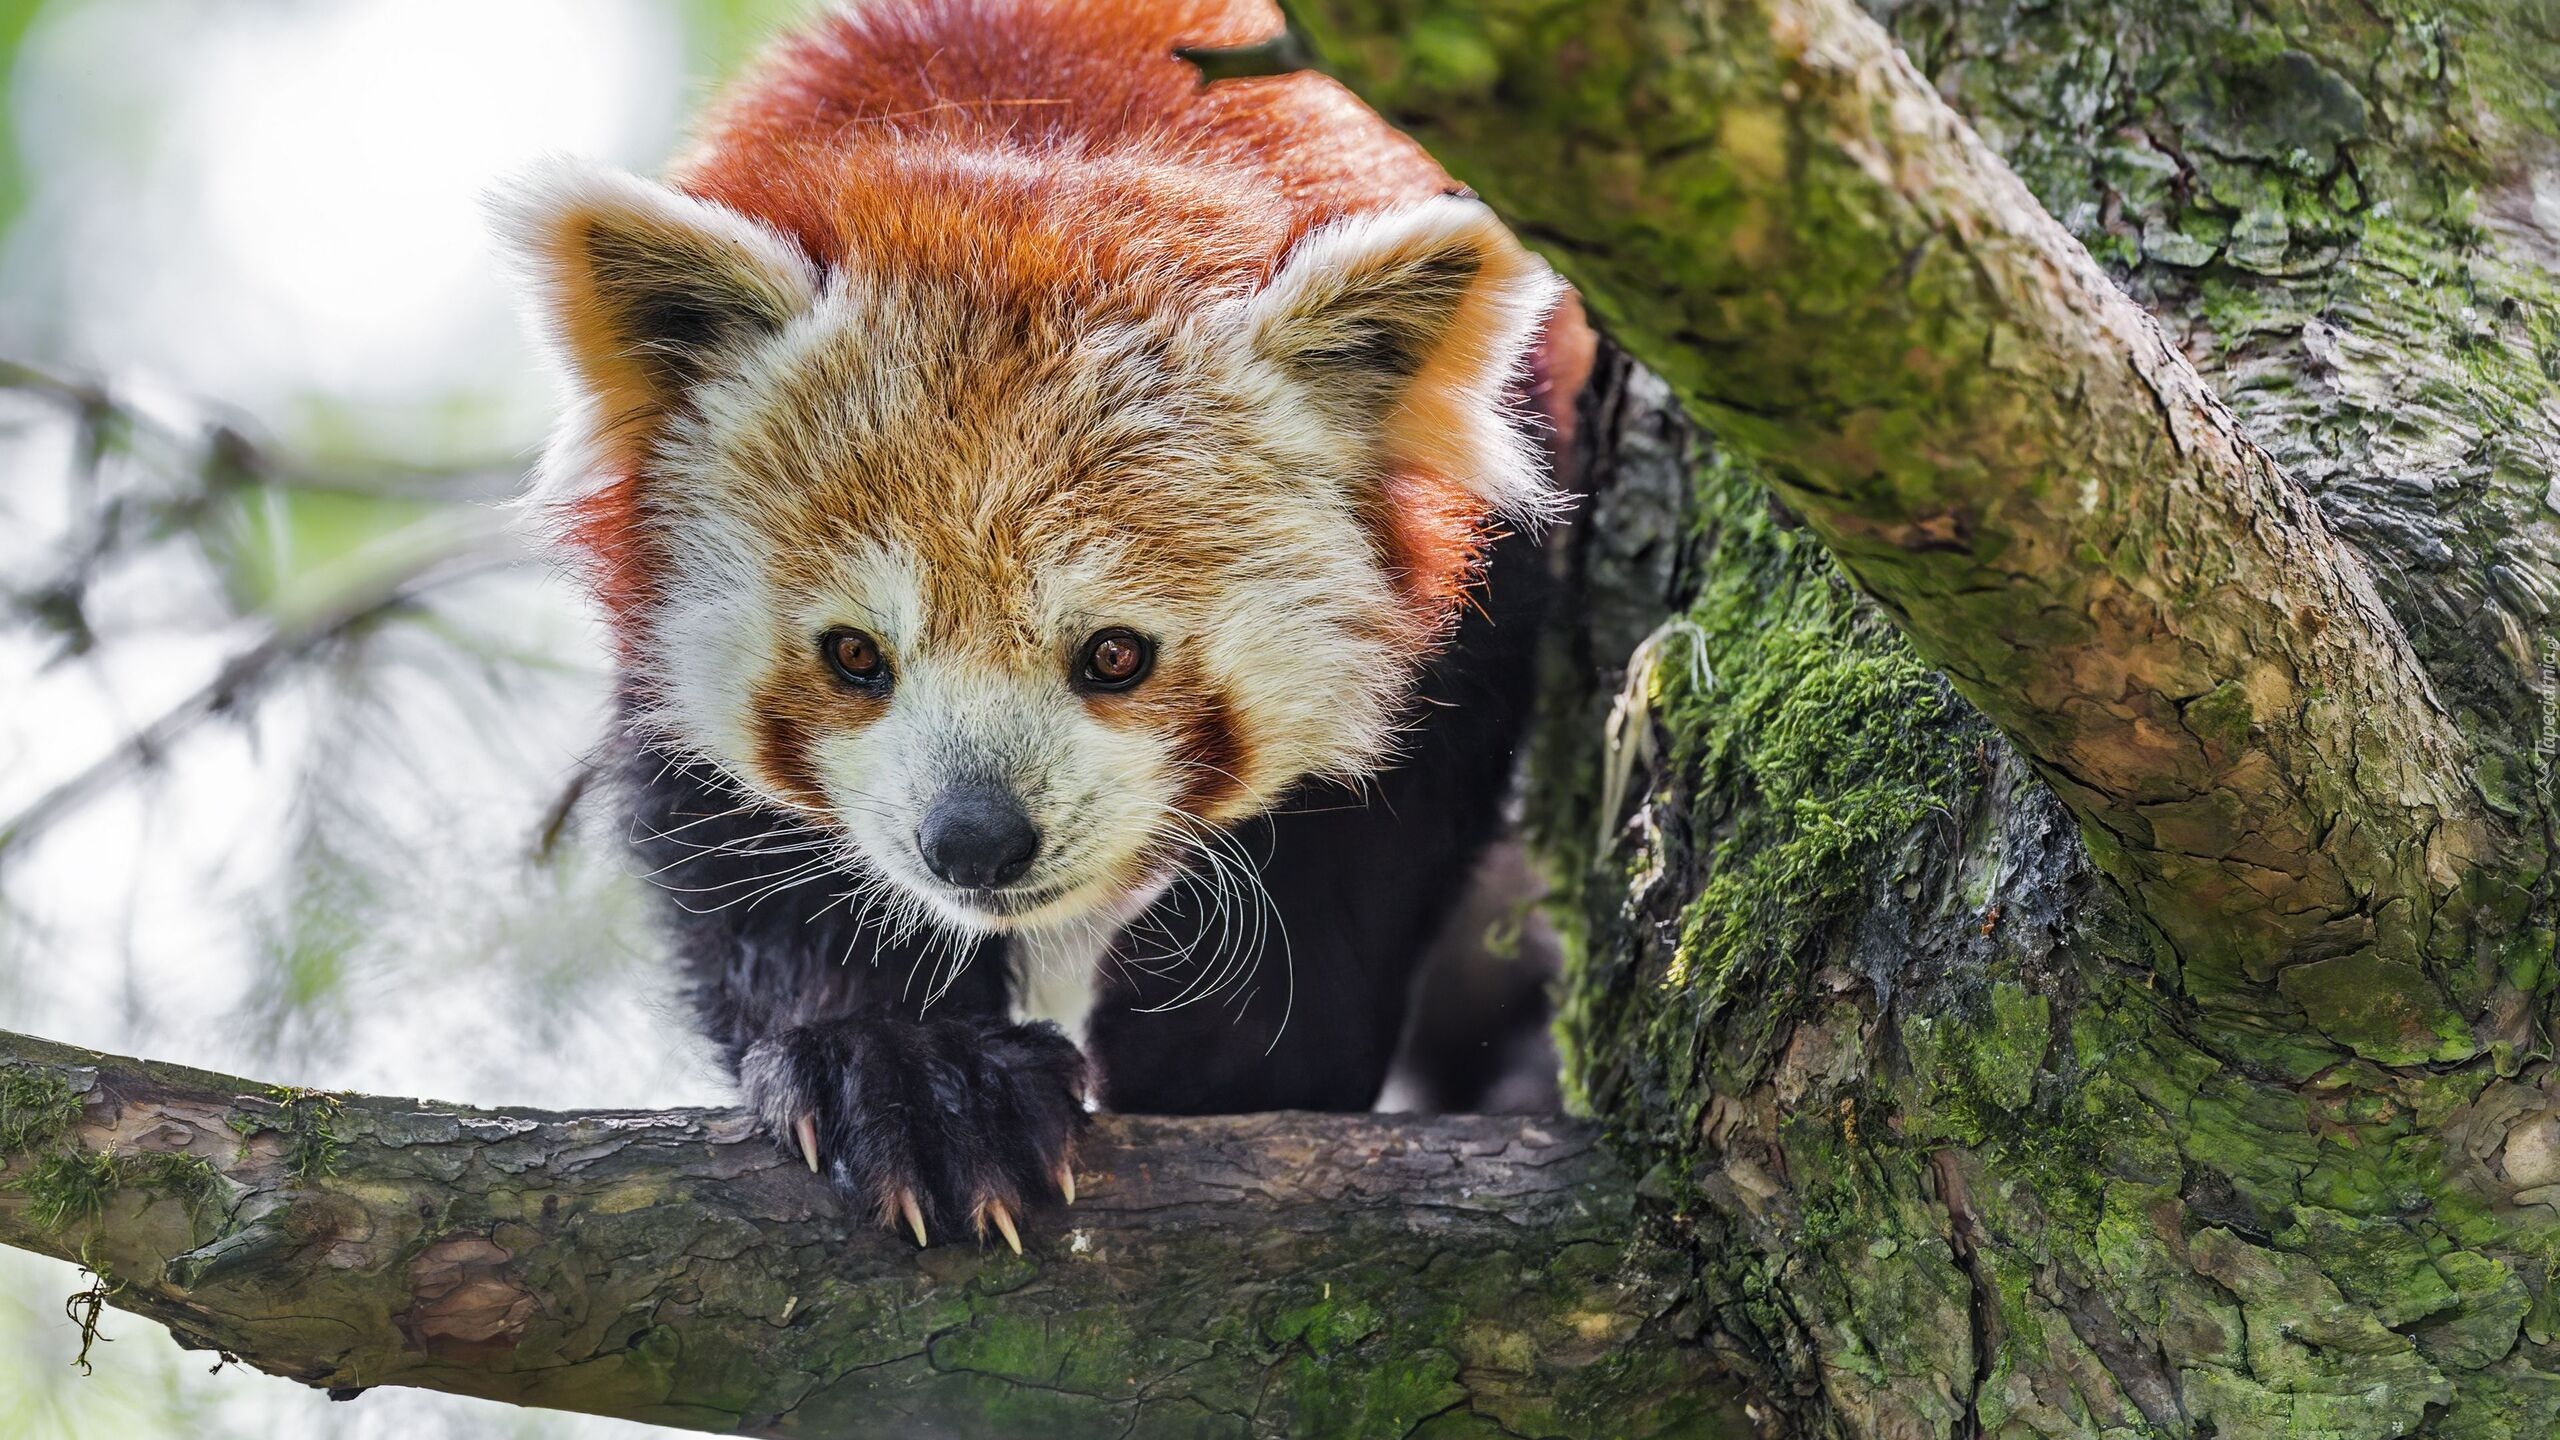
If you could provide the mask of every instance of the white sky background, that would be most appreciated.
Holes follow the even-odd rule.
[[[528,461],[548,415],[549,389],[522,340],[477,200],[489,183],[538,153],[561,150],[654,169],[702,88],[675,0],[56,0],[38,20],[7,87],[31,193],[0,254],[0,356],[100,378],[183,419],[197,402],[250,417],[288,451],[514,468]],[[547,868],[524,858],[536,819],[599,732],[603,646],[577,597],[533,567],[459,589],[437,615],[461,651],[420,633],[351,688],[317,683],[281,694],[254,726],[206,726],[151,783],[93,807],[0,871],[0,1027],[304,1084],[494,1103],[651,1105],[717,1100],[723,1089],[679,1016],[620,859],[592,845]],[[69,1369],[71,1269],[0,1251],[0,1438],[659,1434],[394,1390],[335,1405],[300,1387],[175,1351],[155,1325],[110,1313],[94,1379]],[[173,548],[109,586],[95,609],[111,640],[94,660],[45,667],[50,645],[0,627],[0,818],[88,763],[133,725],[204,682],[247,635],[220,619],[220,579],[192,552]],[[0,580],[40,574],[75,510],[65,481],[66,429],[0,397]],[[318,834],[373,929],[329,966],[324,999],[297,1003],[276,954],[296,915],[289,883]],[[295,803],[296,781],[317,775],[326,804]],[[471,653],[514,651],[491,680]]]
[[[550,150],[651,167],[670,145],[689,91],[678,16],[653,0],[235,0],[211,6],[199,0],[56,0],[28,44],[13,83],[22,146],[37,172],[31,212],[7,260],[5,293],[35,303],[37,332],[55,356],[227,401],[264,417],[314,396],[356,408],[395,432],[462,399],[490,405],[502,420],[488,437],[521,445],[539,434],[543,393],[521,344],[477,201],[493,180]]]

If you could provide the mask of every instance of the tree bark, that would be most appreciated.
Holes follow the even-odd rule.
[[[726,1110],[555,1115],[295,1091],[0,1035],[0,1242],[83,1263],[104,1278],[113,1305],[165,1323],[180,1340],[341,1395],[399,1384],[709,1430],[784,1436],[1706,1436],[1749,1433],[1670,1284],[1675,1253],[1636,1243],[1633,1187],[1586,1127],[1565,1121],[1268,1115],[1220,1121],[1102,1117],[1081,1152],[1078,1203],[1025,1229],[1026,1255],[964,1244],[922,1250],[839,1208],[831,1191]]]
[[[2461,1060],[2482,1047],[2473,1023],[2506,996],[2470,965],[2472,912],[2485,903],[2512,914],[2534,877],[2498,852],[2469,748],[2356,555],[2208,389],[2196,370],[1850,0],[1679,0],[1601,7],[1534,0],[1452,7],[1437,0],[1312,0],[1295,8],[1338,73],[1548,248],[1613,335],[1659,373],[1718,438],[1761,461],[1761,474],[1963,695],[2002,728],[2077,815],[2098,859],[2166,942],[2159,960],[2198,1003],[2247,1015],[2305,1009],[2332,1040],[2376,1061]],[[2331,1002],[2347,976],[2361,999]]]
[[[2552,17],[2527,5],[2065,6],[1918,0],[1879,7],[1919,64],[1907,68],[1855,12],[1819,0],[1615,5],[1315,0],[1293,7],[1327,67],[1401,123],[1548,250],[1646,370],[1614,366],[1588,403],[1606,485],[1580,528],[1578,622],[1558,641],[1531,807],[1573,941],[1562,1026],[1571,1084],[1688,1215],[1698,1294],[1766,1397],[1801,1435],[2545,1436],[2560,1427],[2560,1082],[2549,1063],[2560,532],[2560,294]],[[1973,120],[2079,242],[2061,241],[1948,117]],[[2168,351],[2095,280],[2081,246],[2165,322]],[[1627,750],[1653,761],[1632,815],[1613,803]]]

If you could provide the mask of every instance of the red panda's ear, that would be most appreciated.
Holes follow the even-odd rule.
[[[556,161],[528,173],[492,200],[494,211],[526,277],[530,304],[555,356],[576,383],[590,413],[597,459],[619,464],[635,460],[690,389],[814,304],[822,284],[818,270],[790,240],[736,212],[617,170]]]
[[[1335,420],[1380,445],[1389,462],[1418,465],[1461,480],[1495,511],[1523,518],[1553,509],[1542,467],[1519,432],[1506,395],[1561,291],[1561,281],[1512,237],[1486,206],[1469,198],[1440,197],[1412,207],[1339,222],[1309,233],[1292,248],[1268,286],[1248,303],[1250,344]]]

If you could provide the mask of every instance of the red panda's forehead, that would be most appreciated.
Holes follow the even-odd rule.
[[[917,609],[915,630],[904,640],[938,656],[962,657],[998,668],[1049,674],[1070,648],[1091,632],[1116,625],[1187,627],[1251,584],[1243,554],[1233,543],[1137,509],[1091,502],[1064,504],[1053,497],[989,524],[962,513],[936,514],[885,529],[892,546],[910,567]]]
[[[1250,282],[1300,233],[1305,222],[1263,194],[1206,165],[1169,165],[1132,156],[1069,160],[1062,156],[923,151],[893,157],[865,203],[843,207],[833,218],[837,231],[825,252],[839,269],[958,283],[992,308],[1107,303],[1171,279],[1188,288]]]
[[[1220,576],[1305,519],[1272,502],[1269,481],[1252,470],[1247,416],[1216,380],[1185,359],[1166,325],[1053,296],[996,304],[951,283],[850,286],[830,325],[732,407],[714,442],[720,471],[787,591],[822,585],[836,555],[882,547],[903,557],[935,644],[992,646],[1019,652],[1051,644],[1062,614],[1168,604],[1216,589]]]

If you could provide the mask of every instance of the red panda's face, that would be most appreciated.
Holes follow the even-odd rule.
[[[1090,914],[1138,891],[1205,843],[1208,829],[1264,809],[1301,776],[1359,774],[1388,749],[1409,675],[1429,637],[1381,563],[1339,459],[1305,455],[1250,376],[1225,363],[1226,327],[1183,314],[1111,326],[1070,315],[995,315],[958,287],[844,280],[742,373],[706,388],[698,415],[662,441],[655,515],[668,570],[644,621],[658,724],[764,792],[831,820],[874,873],[950,922],[998,928]]]
[[[614,181],[606,194],[571,193],[531,249],[569,272],[558,323],[588,399],[553,454],[555,486],[612,463],[618,427],[652,403],[661,409],[630,452],[629,545],[649,571],[641,598],[619,610],[624,652],[656,735],[838,834],[890,907],[969,929],[1012,929],[1116,915],[1217,843],[1213,835],[1311,776],[1357,777],[1389,756],[1411,678],[1449,616],[1447,597],[1416,590],[1410,532],[1439,536],[1455,584],[1477,524],[1534,493],[1497,394],[1550,285],[1472,205],[1372,224],[1374,235],[1316,234],[1265,288],[1194,296],[1132,283],[1095,299],[888,269],[816,271],[775,237],[708,206]],[[1456,463],[1470,488],[1396,490],[1399,467]],[[1430,394],[1417,381],[1459,341],[1482,352]],[[1384,298],[1358,289],[1362,265],[1400,266]],[[613,339],[592,363],[580,357],[580,327]]]

